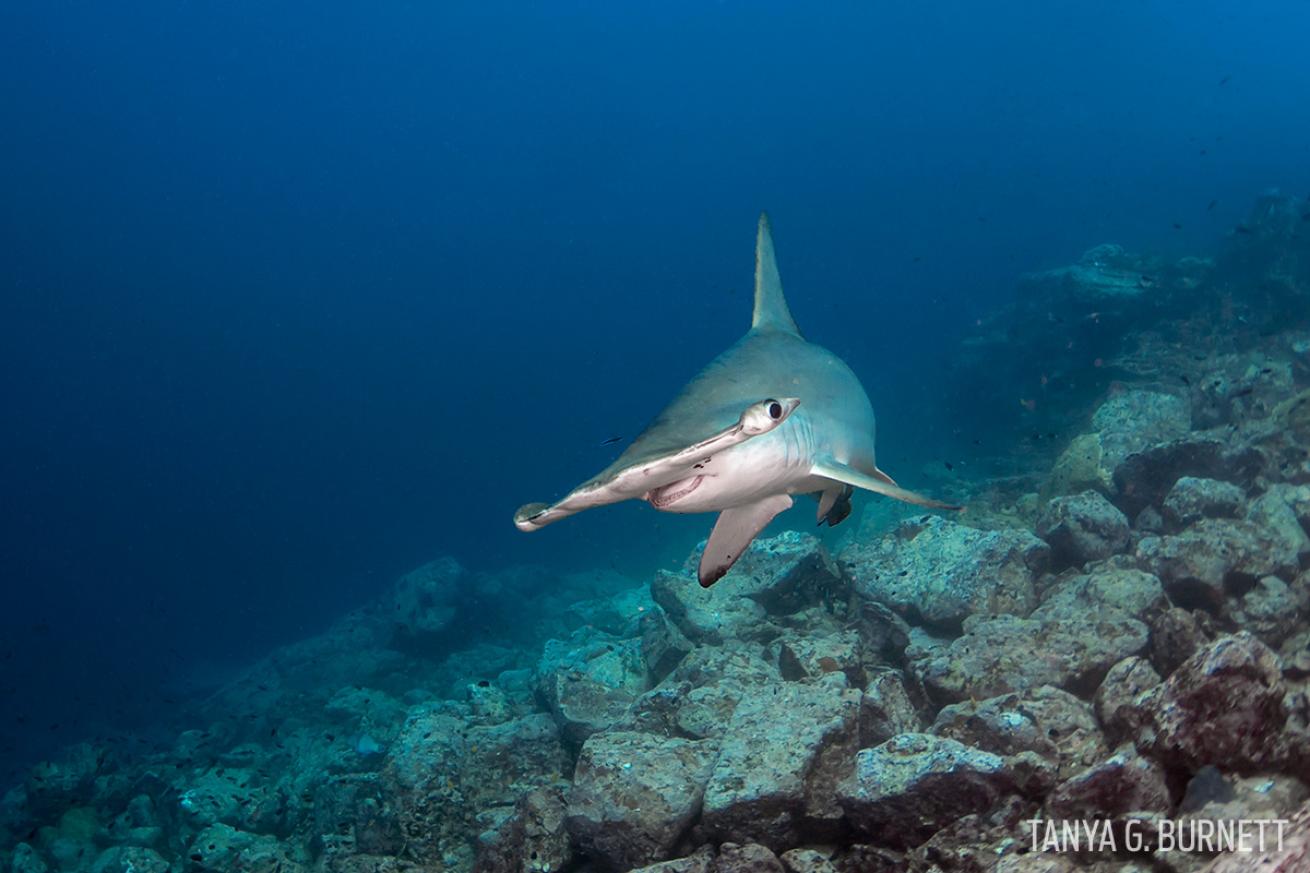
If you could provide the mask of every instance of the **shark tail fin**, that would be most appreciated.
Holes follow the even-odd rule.
[[[894,499],[935,509],[952,510],[961,510],[962,506],[939,501],[896,486],[884,473],[882,478],[875,477],[831,459],[824,459],[813,463],[812,472],[816,475],[859,488],[875,492]]]
[[[766,212],[761,214],[758,226],[756,260],[754,306],[752,322],[752,330],[778,330],[799,334],[798,329],[789,311],[784,295],[776,262],[769,220]]]

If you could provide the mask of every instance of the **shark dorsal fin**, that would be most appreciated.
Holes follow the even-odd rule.
[[[758,226],[755,279],[755,290],[752,330],[774,330],[799,333],[786,303],[776,263],[769,221],[767,213],[761,213]]]

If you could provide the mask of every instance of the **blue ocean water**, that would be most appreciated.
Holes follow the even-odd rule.
[[[926,464],[1006,454],[1013,407],[945,405],[945,359],[984,314],[1009,299],[1019,273],[1068,263],[1100,241],[1171,255],[1209,249],[1233,230],[1258,192],[1310,190],[1310,70],[1303,53],[1310,12],[1299,3],[897,4],[593,4],[91,3],[18,1],[0,7],[0,410],[0,574],[3,584],[0,776],[81,736],[164,725],[177,701],[284,642],[311,634],[431,557],[450,553],[470,567],[607,567],[639,577],[686,554],[710,524],[621,505],[527,537],[509,523],[519,503],[554,496],[604,466],[645,423],[685,380],[748,326],[754,218],[769,209],[791,307],[804,332],[840,354],[862,378],[880,415],[879,461],[912,488]]]

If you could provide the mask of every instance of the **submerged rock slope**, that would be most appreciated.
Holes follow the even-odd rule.
[[[995,323],[1030,331],[1044,293],[1065,319],[1090,306],[1120,314],[1123,337],[1096,348],[1105,357],[1080,406],[1066,397],[1060,412],[1073,433],[1026,480],[956,480],[969,509],[956,517],[916,514],[829,551],[816,537],[793,532],[760,541],[713,590],[701,590],[689,567],[655,573],[647,584],[599,574],[542,584],[544,569],[478,575],[445,558],[411,572],[377,603],[344,617],[325,634],[275,652],[187,715],[195,726],[153,752],[84,743],[33,769],[0,803],[0,871],[249,871],[255,873],[658,871],[1184,871],[1310,868],[1310,332],[1267,311],[1310,296],[1310,254],[1286,232],[1280,209],[1264,203],[1244,237],[1214,260],[1166,264],[1102,247],[1069,269],[1027,279],[1022,303]],[[1288,819],[1284,845],[1218,857],[1159,844],[1166,824],[1250,818]],[[1144,845],[1059,854],[1034,845],[1033,820],[1095,820],[1115,835],[1142,828]],[[1180,338],[1217,332],[1223,294],[1240,280],[1261,285],[1214,352]],[[1014,354],[976,343],[968,356]]]

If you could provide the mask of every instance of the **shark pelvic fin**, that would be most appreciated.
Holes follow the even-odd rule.
[[[699,581],[702,587],[708,588],[724,576],[763,528],[776,516],[793,505],[793,499],[784,493],[767,497],[753,503],[723,510],[719,515],[702,555],[698,571]]]
[[[761,213],[758,226],[756,260],[754,304],[752,330],[776,330],[799,334],[798,329],[789,311],[784,295],[775,257],[769,221],[767,213]]]
[[[935,509],[960,510],[962,506],[947,503],[930,498],[902,488],[890,482],[890,478],[883,474],[886,480],[870,475],[829,458],[816,461],[811,468],[812,474],[884,495],[902,501]]]

